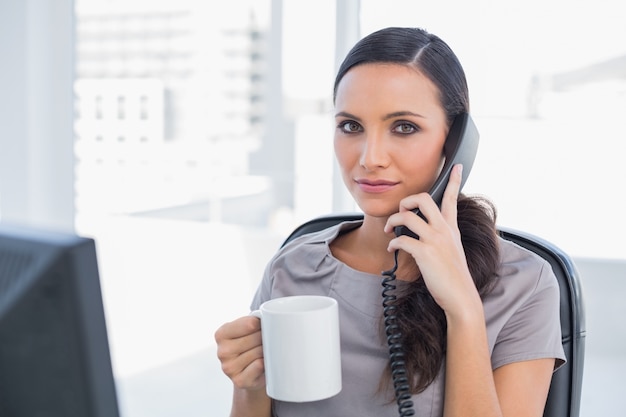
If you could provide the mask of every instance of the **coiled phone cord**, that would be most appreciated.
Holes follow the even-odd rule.
[[[402,342],[402,335],[398,325],[396,313],[397,309],[395,302],[397,298],[394,292],[396,285],[394,284],[396,277],[395,273],[398,267],[398,249],[394,254],[394,267],[390,270],[382,272],[383,278],[382,283],[383,289],[382,294],[383,300],[382,304],[385,330],[389,348],[389,352],[391,372],[398,409],[400,417],[409,417],[415,414],[411,397]]]

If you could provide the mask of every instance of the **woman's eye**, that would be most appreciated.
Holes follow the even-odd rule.
[[[404,134],[408,134],[413,133],[418,131],[417,127],[412,124],[408,123],[401,123],[394,127],[394,131],[398,133]]]
[[[345,121],[340,124],[340,128],[343,132],[348,133],[353,133],[358,132],[361,130],[361,126],[356,122],[352,121]]]

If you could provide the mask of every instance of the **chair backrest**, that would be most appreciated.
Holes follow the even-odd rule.
[[[583,375],[586,331],[584,304],[580,276],[572,259],[563,251],[548,241],[530,234],[507,228],[498,228],[501,237],[517,244],[537,254],[550,263],[558,281],[560,289],[560,312],[562,336],[562,342],[567,359],[567,363],[554,373],[551,384],[543,417],[579,417]],[[324,216],[313,219],[299,226],[288,236],[283,245],[297,237],[309,233],[321,230],[344,221],[360,220],[364,215],[357,213]]]

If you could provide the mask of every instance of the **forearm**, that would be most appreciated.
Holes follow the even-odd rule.
[[[459,416],[468,417],[476,416],[485,417],[502,417],[494,382],[488,346],[486,329],[482,304],[467,309],[463,314],[454,317],[448,316],[446,367],[446,378],[444,412],[444,417],[455,417]]]
[[[233,393],[233,402],[230,417],[271,417],[271,400],[267,395],[264,389],[254,390],[240,389],[235,387]]]

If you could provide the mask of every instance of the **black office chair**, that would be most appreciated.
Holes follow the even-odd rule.
[[[560,309],[562,336],[562,342],[567,359],[567,363],[555,372],[553,376],[543,416],[548,417],[579,417],[583,375],[586,331],[584,306],[580,276],[573,262],[569,256],[550,242],[533,235],[515,230],[499,227],[499,232],[501,237],[517,244],[539,255],[550,263],[560,285]],[[313,219],[299,226],[288,236],[283,245],[296,237],[316,231],[322,230],[343,221],[359,220],[363,218],[363,214],[352,214],[330,215]]]

